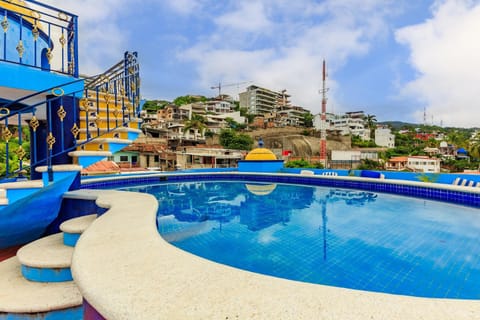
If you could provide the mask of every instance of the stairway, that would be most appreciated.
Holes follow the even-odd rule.
[[[9,207],[23,197],[33,195],[35,191],[46,187],[57,181],[56,168],[67,165],[85,168],[114,154],[114,153],[131,144],[140,134],[139,125],[141,121],[138,116],[141,108],[139,87],[140,81],[136,52],[126,52],[123,59],[100,75],[72,81],[28,95],[6,104],[0,109],[0,137],[4,139],[7,154],[16,154],[16,164],[11,160],[5,163],[6,172],[0,185],[0,212]],[[43,185],[39,185],[36,190],[29,188],[33,182],[16,181],[15,175],[19,172],[25,172],[30,167],[32,177],[38,179],[37,173],[41,167]],[[29,131],[30,150],[21,146],[26,137],[17,133],[24,132],[27,127]],[[2,242],[0,233],[0,248],[6,247]],[[17,218],[12,214],[8,217],[12,221]],[[66,186],[63,192],[68,191],[71,186]],[[78,177],[79,169],[73,170]],[[40,101],[30,105],[29,101]],[[19,110],[18,105],[24,105]]]
[[[98,87],[93,90],[86,90],[85,96],[80,102],[80,123],[78,145],[75,151],[69,152],[69,156],[73,157],[73,163],[86,167],[109,156],[129,145],[136,139],[141,132],[138,128],[141,121],[136,115],[136,109],[128,97],[109,92],[103,87]]]
[[[62,232],[42,238],[24,246],[17,251],[17,255],[0,263],[0,320],[35,319],[83,319],[82,297],[72,278],[70,269],[72,256],[76,242],[80,236],[96,218],[97,214],[90,214],[69,220],[61,224],[60,228]]]

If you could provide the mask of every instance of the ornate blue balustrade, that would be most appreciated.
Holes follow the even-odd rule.
[[[56,8],[34,1],[1,1],[0,2],[0,23],[4,34],[0,38],[0,61],[4,61],[33,67],[49,71],[53,71],[78,77],[78,20],[77,16]]]
[[[85,79],[78,79],[28,95],[14,101],[7,103],[0,107],[0,180],[20,174],[31,169],[30,174],[35,175],[33,168],[46,165],[49,169],[54,164],[71,164],[72,160],[67,153],[119,127],[125,126],[132,120],[138,117],[140,111],[139,86],[139,69],[137,61],[137,53],[126,52],[123,60],[102,74]],[[81,131],[84,137],[79,137]],[[93,122],[97,125],[90,126]]]

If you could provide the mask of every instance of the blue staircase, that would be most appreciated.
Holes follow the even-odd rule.
[[[0,155],[0,249],[34,240],[40,237],[49,225],[58,215],[62,194],[79,186],[81,169],[106,158],[132,143],[141,132],[139,128],[139,114],[141,108],[139,66],[136,52],[125,52],[121,60],[101,74],[89,77],[79,76],[78,47],[78,17],[63,10],[34,1],[0,1],[0,24],[3,30],[3,45],[0,50]]]

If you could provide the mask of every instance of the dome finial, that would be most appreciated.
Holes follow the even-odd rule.
[[[259,137],[258,144],[259,148],[263,148],[264,143],[262,137]]]

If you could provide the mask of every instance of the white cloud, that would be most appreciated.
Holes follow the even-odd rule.
[[[480,96],[478,92],[478,85],[480,81],[480,43],[478,39],[478,30],[480,30],[480,4],[467,0],[448,0],[435,3],[432,18],[420,24],[403,28],[396,32],[396,40],[408,46],[411,50],[410,63],[417,72],[417,77],[404,87],[404,94],[416,97],[425,104],[429,117],[433,116],[435,122],[442,121],[444,126],[479,126],[479,121],[476,117],[480,103]],[[418,121],[423,120],[423,110],[419,110],[415,116]]]
[[[165,4],[166,4],[175,12],[182,15],[188,15],[193,13],[197,10],[199,9],[200,5],[199,1],[195,0],[175,0],[173,1],[166,1]]]
[[[368,54],[371,41],[385,32],[384,23],[386,13],[378,7],[385,1],[372,0],[358,10],[350,1],[326,1],[319,5],[314,1],[303,0],[298,2],[265,0],[253,2],[242,2],[235,11],[231,11],[216,19],[217,27],[210,37],[200,39],[202,44],[195,44],[178,56],[196,63],[199,76],[199,87],[208,88],[219,81],[230,83],[250,81],[273,90],[287,89],[292,96],[292,103],[311,109],[313,113],[319,112],[321,97],[318,92],[321,86],[322,62],[325,58],[331,74],[343,66],[351,56]],[[331,88],[329,101],[334,104],[338,85],[334,78],[330,78],[327,85]],[[239,91],[237,87],[224,88],[224,92],[235,96]]]
[[[215,21],[220,27],[230,28],[246,32],[257,32],[261,30],[264,32],[272,25],[266,15],[266,10],[262,2],[257,2],[243,1],[238,3],[238,8],[234,11],[229,12],[216,18]]]
[[[64,1],[58,0],[43,0],[44,3],[69,12],[79,16],[79,62],[82,74],[93,75],[104,71],[112,65],[122,59],[122,53],[127,50],[128,29],[117,22],[118,16],[125,10],[129,10],[135,1],[121,0],[85,0],[81,1],[73,0]]]

